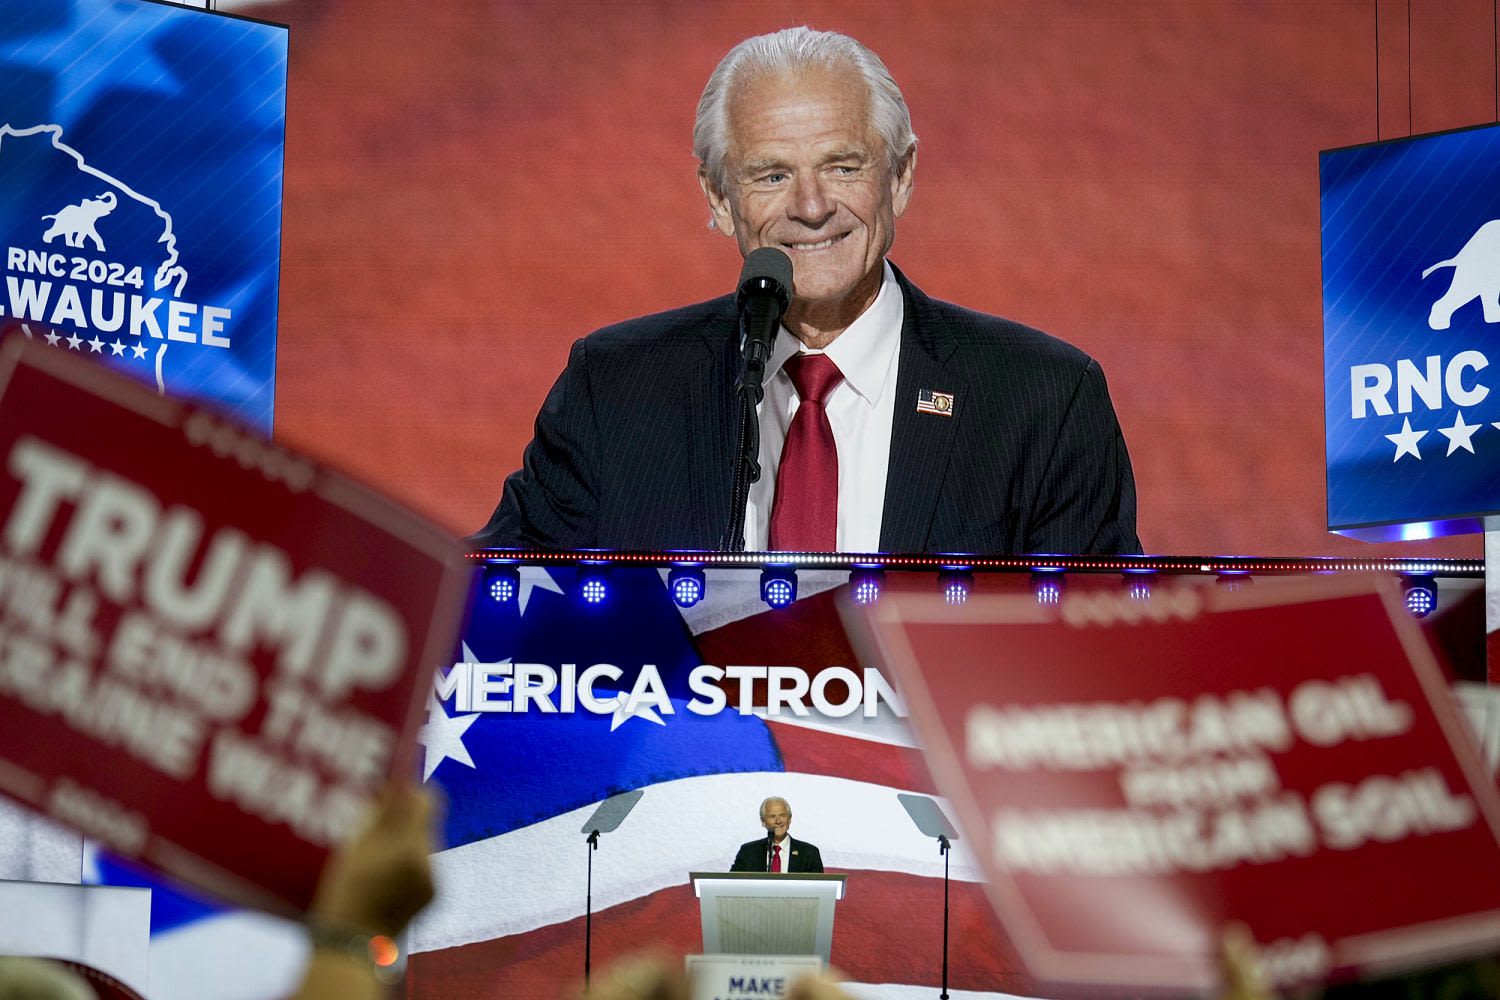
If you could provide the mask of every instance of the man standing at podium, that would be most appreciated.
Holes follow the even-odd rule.
[[[765,872],[820,873],[824,871],[819,849],[812,844],[790,838],[788,834],[792,814],[787,800],[779,797],[769,797],[762,802],[760,808],[760,821],[768,832],[767,837],[748,842],[740,847],[730,870],[736,872]]]
[[[880,58],[856,40],[836,33],[794,28],[742,41],[716,67],[699,101],[693,142],[713,227],[736,241],[742,256],[770,246],[792,260],[791,300],[765,366],[765,397],[757,410],[760,473],[746,504],[744,542],[748,550],[1110,554],[1138,552],[1135,486],[1126,447],[1099,364],[1080,350],[1028,327],[930,298],[885,259],[913,193],[918,146],[905,100]],[[471,540],[482,547],[718,549],[728,532],[738,427],[736,380],[740,371],[740,323],[735,294],[611,326],[578,341],[540,413],[521,470],[511,475],[489,524]]]

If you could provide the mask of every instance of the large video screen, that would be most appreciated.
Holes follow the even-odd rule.
[[[0,233],[4,257],[3,319],[33,339],[95,359],[144,380],[166,393],[213,402],[269,433],[273,418],[289,31],[283,26],[144,0],[0,0]]]
[[[1485,513],[1500,510],[1500,400],[1489,358],[1500,357],[1500,128],[1494,125],[1323,152],[1320,157],[1329,529],[1370,537],[1400,538],[1478,528]]]

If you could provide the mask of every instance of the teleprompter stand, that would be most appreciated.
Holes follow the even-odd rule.
[[[935,801],[928,797],[902,793],[897,795],[899,800],[923,836],[935,837],[938,841],[940,852],[944,859],[944,890],[941,1000],[949,1000],[948,987],[949,892],[949,855],[952,841],[960,838]]]
[[[591,970],[592,865],[592,853],[597,850],[599,834],[616,830],[644,794],[642,790],[634,790],[607,798],[596,809],[583,826],[580,832],[587,834],[586,842],[588,855],[586,901],[586,926],[584,976],[585,990],[588,989]]]

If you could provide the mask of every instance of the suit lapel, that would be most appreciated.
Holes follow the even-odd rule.
[[[739,355],[732,296],[720,316],[702,331],[702,347],[707,366],[689,365],[687,371],[706,371],[706,376],[687,379],[683,399],[685,406],[683,418],[688,431],[686,461],[690,470],[692,488],[697,499],[694,509],[701,512],[699,524],[695,525],[693,533],[698,539],[697,548],[717,549],[728,520],[732,468],[734,458],[737,408],[733,386],[738,374]]]
[[[888,552],[925,552],[933,515],[942,489],[956,430],[970,389],[957,365],[949,365],[957,345],[952,333],[928,305],[928,299],[897,271],[905,297],[905,311],[900,348],[897,389],[881,536],[881,550]],[[952,416],[918,412],[916,405],[920,390],[950,393],[955,398]]]

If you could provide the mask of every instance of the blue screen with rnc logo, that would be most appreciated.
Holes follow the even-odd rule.
[[[1500,512],[1500,391],[1500,327],[1500,127],[1488,126],[1321,153],[1320,160],[1328,522],[1330,530],[1372,539],[1409,538],[1483,529],[1485,515]]]
[[[266,432],[272,428],[287,70],[286,27],[147,0],[0,0],[0,259],[4,266],[0,322],[52,347],[98,360],[175,395],[212,402]]]

